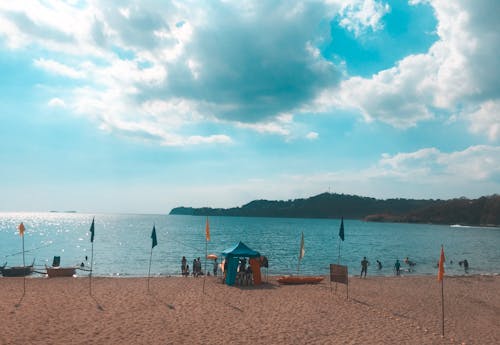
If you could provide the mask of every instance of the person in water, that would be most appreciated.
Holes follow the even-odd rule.
[[[398,259],[397,259],[394,266],[397,277],[398,276],[400,275],[400,269],[401,265]]]
[[[366,279],[367,270],[368,264],[369,266],[369,261],[368,261],[365,256],[361,262],[361,270],[360,279],[363,275],[364,272],[364,276]]]
[[[383,269],[382,268],[382,263],[378,260],[376,260],[378,267],[379,270]]]
[[[469,267],[469,263],[468,263],[467,259],[464,259],[463,261],[463,265],[465,273],[467,274],[468,272]]]

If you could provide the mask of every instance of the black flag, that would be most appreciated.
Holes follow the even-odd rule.
[[[152,248],[154,248],[157,244],[157,239],[155,227],[154,225],[151,236],[152,242]]]
[[[343,216],[341,219],[341,223],[339,231],[339,236],[342,241],[344,241],[344,227]]]
[[[91,237],[90,241],[93,242],[94,240],[94,219],[93,217],[92,223],[90,229]]]

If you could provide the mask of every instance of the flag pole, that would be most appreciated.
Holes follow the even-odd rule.
[[[207,273],[207,268],[206,270],[207,265],[208,247],[208,242],[210,239],[210,229],[209,225],[208,216],[206,218],[206,225],[205,248],[205,269],[203,283],[203,293],[205,293],[205,285]]]
[[[444,306],[444,279],[442,279],[441,282],[441,293],[442,315],[442,335],[444,338],[444,315],[445,311]]]
[[[152,243],[151,247],[149,264],[147,284],[148,294],[150,290],[150,276],[152,257],[153,249],[157,244],[157,239],[155,225],[154,223],[153,229],[151,235]]]
[[[445,258],[443,245],[441,245],[441,251],[439,263],[438,268],[438,279],[441,283],[441,291],[442,321],[442,335],[444,338],[444,275],[445,271],[444,270],[444,266]]]
[[[148,276],[147,287],[149,293],[150,290],[150,274],[151,268],[152,256],[153,248],[151,248],[150,254],[149,267],[148,272]]]
[[[92,280],[93,264],[93,260],[94,244],[94,236],[95,226],[94,222],[95,218],[93,218],[90,230],[91,234],[91,260],[90,264],[89,283],[89,295],[92,296]]]
[[[338,242],[338,258],[337,263],[340,264],[341,250],[341,240],[338,240],[339,244]]]
[[[205,293],[205,284],[207,272],[206,268],[207,266],[207,256],[208,242],[206,238],[205,245],[205,265],[204,272],[203,289],[203,293]]]
[[[344,228],[343,215],[341,218],[341,224],[339,230],[338,249],[338,257],[337,264],[340,265],[341,251],[341,244],[344,240]],[[335,287],[335,291],[337,291],[337,283],[336,281]]]
[[[93,241],[91,244],[91,264],[89,276],[89,293],[92,297],[92,280],[93,262]]]
[[[22,236],[22,242],[23,260],[23,270],[26,271],[25,262],[25,253],[24,236],[24,231],[23,229]],[[23,274],[23,297],[24,297],[26,290],[26,274]],[[24,230],[24,226],[23,224],[23,228]]]

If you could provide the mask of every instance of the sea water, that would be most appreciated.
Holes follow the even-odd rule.
[[[345,241],[341,242],[338,235],[340,219],[301,219],[279,218],[209,217],[210,241],[206,241],[205,233],[206,217],[171,215],[98,214],[62,213],[0,213],[0,266],[5,262],[10,266],[23,265],[22,240],[16,228],[22,221],[27,229],[24,236],[25,261],[27,265],[34,261],[36,267],[42,272],[45,264],[50,265],[54,256],[61,256],[61,266],[81,265],[89,269],[92,256],[94,274],[101,276],[147,276],[151,260],[151,275],[180,275],[181,257],[185,255],[191,268],[193,259],[201,256],[203,268],[205,252],[219,255],[225,249],[233,246],[240,241],[268,258],[269,264],[268,274],[295,274],[299,269],[301,274],[329,274],[329,263],[338,263],[348,266],[350,276],[359,274],[361,261],[365,255],[369,262],[368,275],[394,275],[393,269],[396,258],[402,262],[403,275],[421,275],[436,274],[441,245],[444,245],[446,260],[446,275],[465,274],[458,262],[467,259],[469,263],[469,274],[498,274],[500,270],[500,228],[467,227],[394,223],[378,223],[344,219]],[[302,231],[304,235],[305,255],[299,264],[298,258]],[[89,229],[93,218],[95,218],[95,238],[92,246]],[[158,245],[152,249],[151,232],[155,225]],[[404,262],[405,257],[416,263],[412,270]],[[377,269],[376,260],[382,261],[382,270]],[[207,260],[207,270],[212,270],[213,264]],[[77,271],[80,276],[88,275],[86,271]]]

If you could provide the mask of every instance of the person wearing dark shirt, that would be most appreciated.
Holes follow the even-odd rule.
[[[366,279],[367,269],[369,263],[365,256],[361,262],[361,270],[360,279],[363,275],[364,272],[364,276]]]

